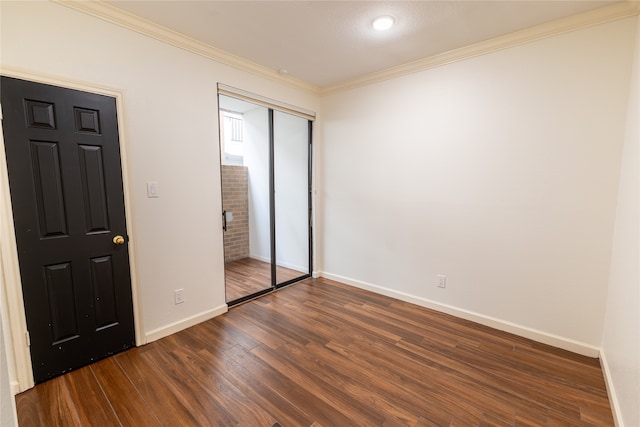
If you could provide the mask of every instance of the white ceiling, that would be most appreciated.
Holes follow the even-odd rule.
[[[113,0],[106,3],[230,53],[274,70],[287,69],[290,76],[318,87],[325,87],[342,83],[373,72],[404,64],[536,25],[559,19],[617,2],[588,0],[520,1],[244,1],[129,1]],[[398,21],[393,28],[384,32],[375,32],[371,27],[371,20],[378,15],[393,15]]]

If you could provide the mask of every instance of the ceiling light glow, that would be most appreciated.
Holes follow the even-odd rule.
[[[385,16],[380,16],[376,18],[372,21],[372,25],[375,30],[382,31],[387,30],[393,26],[395,22],[395,18],[392,16],[387,16],[389,15]]]

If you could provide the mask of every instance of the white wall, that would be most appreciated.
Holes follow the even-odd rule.
[[[620,161],[626,113],[635,20],[630,18],[542,40],[375,84],[329,95],[323,101],[320,195],[323,275],[421,303],[446,308],[504,328],[596,356],[602,335]],[[435,288],[435,274],[447,275],[447,289]]]
[[[226,307],[223,271],[223,249],[220,217],[221,209],[216,83],[220,82],[313,111],[317,109],[317,96],[289,86],[237,70],[51,2],[1,2],[1,66],[116,89],[124,93],[124,119],[133,217],[132,229],[138,262],[138,276],[141,292],[144,332],[153,339],[180,326],[184,321],[218,312]],[[146,199],[146,181],[158,181],[160,198]],[[173,304],[173,291],[184,287],[185,302],[178,306]]]
[[[640,201],[639,143],[640,137],[640,18],[636,18],[637,28],[633,71],[632,76],[626,127],[626,134],[624,142],[611,265],[605,323],[602,344],[602,361],[609,380],[609,392],[616,398],[611,400],[620,416],[621,426],[640,426],[640,274],[639,270],[640,250]]]

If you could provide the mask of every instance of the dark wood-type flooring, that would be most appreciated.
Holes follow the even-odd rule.
[[[277,422],[284,426],[609,426],[614,424],[598,360],[580,356],[433,311],[323,279],[307,280],[233,308],[226,314],[140,348],[132,349],[39,385],[16,397],[20,426],[270,426]]]
[[[226,302],[233,301],[271,287],[271,264],[251,258],[242,259],[225,263],[226,289]],[[276,275],[277,283],[282,283],[299,277],[304,275],[304,273],[279,266],[276,266]]]

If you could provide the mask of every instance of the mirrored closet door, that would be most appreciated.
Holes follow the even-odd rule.
[[[224,235],[226,299],[231,306],[303,279],[311,275],[311,147],[312,122],[306,118],[278,110],[262,103],[257,103],[223,94],[219,94],[222,198],[223,205],[222,220]]]

